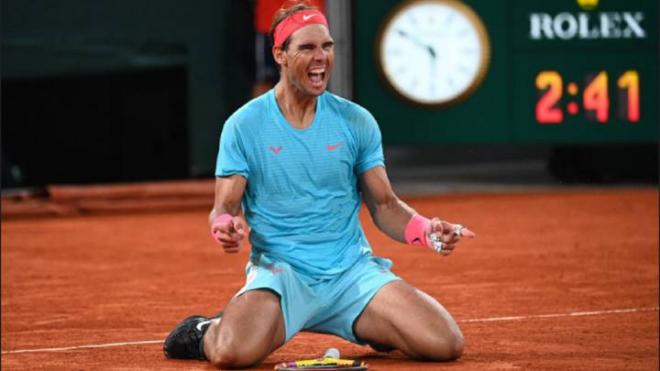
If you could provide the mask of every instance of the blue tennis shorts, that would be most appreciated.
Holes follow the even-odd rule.
[[[334,334],[354,343],[364,344],[357,339],[353,331],[353,324],[381,287],[390,282],[401,279],[390,271],[392,264],[390,260],[368,254],[363,256],[349,269],[331,278],[315,279],[296,271],[287,263],[278,261],[274,262],[262,255],[248,263],[246,270],[246,284],[236,295],[240,295],[250,290],[265,289],[278,293],[284,318],[286,341],[290,340],[294,335],[303,330],[307,331]]]

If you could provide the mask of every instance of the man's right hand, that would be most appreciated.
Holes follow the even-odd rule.
[[[245,221],[239,216],[234,216],[230,218],[219,218],[211,225],[211,233],[213,237],[223,248],[226,253],[236,253],[240,251],[242,244],[242,242],[246,236],[247,228]]]

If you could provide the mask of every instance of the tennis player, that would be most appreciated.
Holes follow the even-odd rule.
[[[445,255],[452,253],[462,237],[474,237],[474,233],[459,225],[418,214],[395,195],[386,174],[379,128],[373,116],[364,108],[326,91],[334,60],[334,45],[324,13],[306,3],[297,3],[276,13],[272,28],[273,56],[280,69],[280,79],[274,88],[244,105],[227,120],[222,131],[216,169],[215,204],[209,218],[212,235],[227,253],[237,253],[248,233],[252,248],[245,284],[217,317],[190,316],[172,331],[164,343],[164,352],[168,358],[207,360],[218,368],[239,368],[257,365],[300,331],[334,334],[357,344],[368,344],[378,350],[399,350],[414,360],[449,361],[460,357],[463,350],[463,336],[455,321],[439,302],[392,274],[390,261],[373,255],[358,218],[361,201],[365,202],[377,227],[395,240],[413,245],[426,246]]]

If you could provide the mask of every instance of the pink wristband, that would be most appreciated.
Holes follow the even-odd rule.
[[[215,226],[228,223],[233,219],[233,216],[227,213],[225,213],[216,217],[213,222],[211,228],[211,232],[213,236],[214,234],[213,230]]]
[[[410,220],[406,226],[404,234],[406,242],[409,244],[421,246],[428,246],[427,236],[431,230],[431,221],[428,219],[416,213]]]

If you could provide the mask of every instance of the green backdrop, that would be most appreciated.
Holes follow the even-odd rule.
[[[540,143],[553,144],[658,142],[658,5],[657,1],[637,0],[621,1],[601,0],[594,10],[582,9],[576,0],[530,0],[464,1],[479,15],[486,27],[491,45],[491,63],[486,77],[476,92],[463,102],[446,108],[426,109],[410,105],[391,93],[378,73],[375,57],[375,43],[378,28],[392,8],[402,2],[395,0],[355,2],[354,42],[355,56],[355,100],[371,111],[380,123],[385,144],[484,143]],[[561,96],[550,108],[561,111],[564,118],[559,124],[540,124],[535,114],[537,103],[548,92],[534,85],[540,71],[556,71],[562,78]],[[607,89],[610,103],[607,122],[602,123],[589,119],[592,115],[584,109],[582,96],[592,76],[604,70],[609,78]],[[619,111],[626,109],[626,92],[616,88],[617,79],[626,71],[635,71],[639,74],[640,120],[633,123],[619,117]],[[606,31],[610,37],[580,38],[579,34],[569,39],[571,27],[586,27],[601,33],[601,17],[609,20],[609,28],[617,28],[624,33],[629,26],[625,18],[639,13],[644,17],[638,23],[645,33],[642,39],[630,30],[627,37],[614,38],[613,31]],[[562,35],[543,35],[543,39],[533,39],[531,33],[531,14],[541,14],[552,21],[549,28],[558,27]],[[577,95],[568,94],[567,87],[571,81],[578,85]],[[578,106],[577,114],[569,114],[568,107],[572,102]]]

